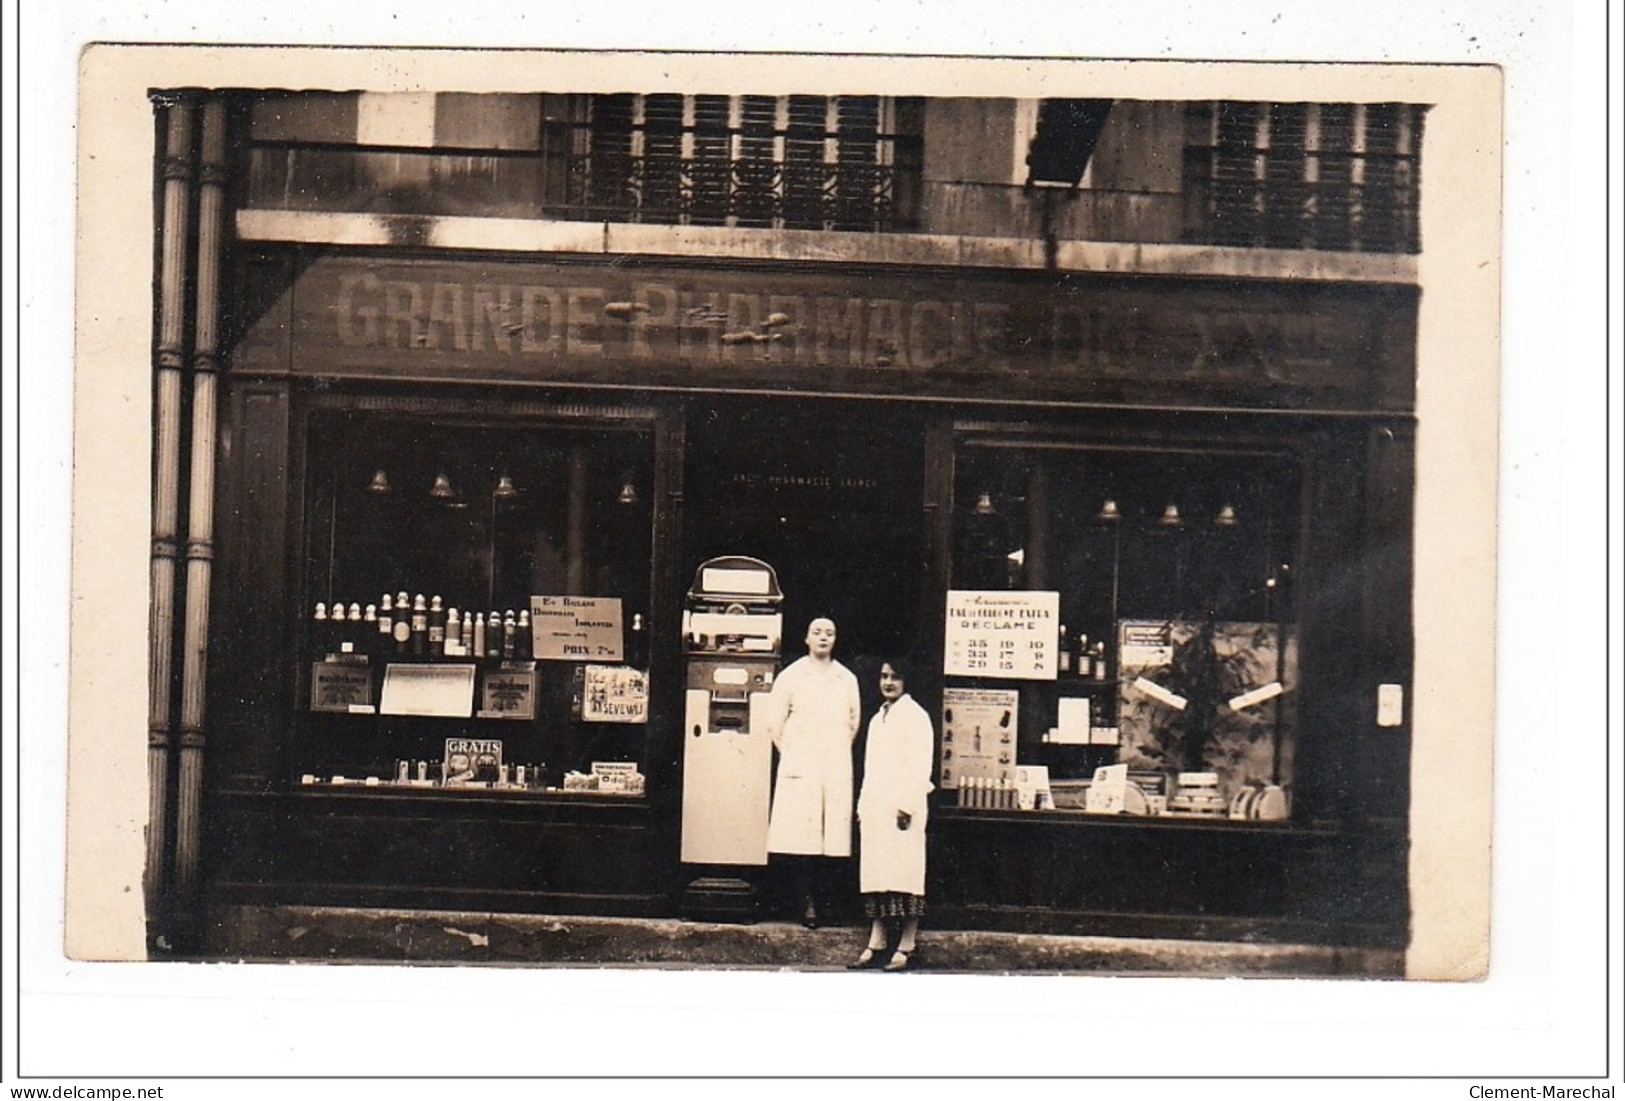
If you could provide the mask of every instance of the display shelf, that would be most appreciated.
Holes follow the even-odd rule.
[[[932,824],[968,820],[1014,824],[1088,825],[1111,829],[1202,830],[1222,830],[1232,832],[1293,833],[1331,836],[1338,832],[1338,826],[1329,822],[1302,822],[1289,819],[1272,820],[1234,819],[1224,815],[1207,815],[1183,813],[1166,813],[1154,815],[1104,814],[1075,809],[1020,810],[1005,808],[982,808],[945,805],[932,811]]]

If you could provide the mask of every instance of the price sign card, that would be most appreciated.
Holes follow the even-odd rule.
[[[1055,680],[1059,615],[1059,593],[1052,591],[951,591],[947,594],[944,654],[945,675],[1007,679]]]
[[[539,660],[618,662],[623,658],[622,606],[620,598],[552,595],[531,595],[531,609],[534,656]]]

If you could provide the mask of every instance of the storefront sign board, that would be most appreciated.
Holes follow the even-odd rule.
[[[1035,273],[968,274],[921,270],[850,272],[807,266],[739,270],[700,266],[475,260],[447,261],[328,255],[291,261],[255,260],[245,278],[252,322],[233,355],[243,369],[348,376],[697,385],[724,381],[823,392],[852,389],[942,394],[996,385],[1001,395],[1099,397],[1132,391],[1136,400],[1207,398],[1270,407],[1337,409],[1413,407],[1414,291],[1404,287],[1211,284]]]

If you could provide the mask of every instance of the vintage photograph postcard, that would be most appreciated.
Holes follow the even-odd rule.
[[[475,965],[546,975],[761,975],[818,985],[850,970],[993,979],[1130,977],[1185,992],[1194,978],[1475,982],[1490,974],[1503,76],[1493,65],[1191,62],[106,43],[85,49],[79,71],[71,694],[64,956],[253,974],[295,963],[383,966],[406,982]]]
[[[150,195],[81,193],[81,249],[97,255],[112,218],[126,263],[82,268],[82,347],[119,349],[80,363],[81,487],[151,449],[151,528],[100,512],[88,490],[76,514],[82,609],[145,611],[147,692],[88,700],[72,733],[76,793],[146,724],[143,847],[124,921],[108,926],[94,902],[112,870],[88,849],[95,828],[70,818],[69,954],[83,958],[470,960],[466,938],[396,938],[449,912],[490,914],[482,941],[505,963],[1110,970],[1113,937],[1143,944],[1122,966],[1187,973],[1480,978],[1488,956],[1484,860],[1442,856],[1446,822],[1482,843],[1487,824],[1490,664],[1493,591],[1498,74],[1489,68],[968,64],[952,87],[930,61],[353,52],[342,60],[246,47],[161,52],[107,45],[84,55],[82,156],[140,131]],[[648,699],[613,714],[603,663],[624,663]],[[1073,797],[1020,805],[1013,776],[1030,765]],[[1472,569],[1441,578],[1433,495],[1451,501],[1450,559]],[[1441,445],[1477,463],[1433,486],[1419,458]],[[565,917],[592,931],[593,952],[525,932]],[[139,304],[122,347],[96,308],[109,294]],[[106,636],[78,630],[75,673],[99,676]],[[107,404],[101,371],[151,407],[150,419]],[[636,791],[592,781],[609,762],[647,779]],[[1438,761],[1432,708],[1459,744]]]

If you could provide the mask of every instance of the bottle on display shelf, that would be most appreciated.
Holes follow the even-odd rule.
[[[477,613],[471,611],[464,614],[461,622],[459,636],[459,644],[464,657],[475,656],[473,645],[474,623],[479,618]]]
[[[376,643],[378,655],[382,658],[389,654],[393,648],[394,622],[393,606],[390,594],[384,593],[381,598],[378,608],[376,626],[377,634]]]
[[[410,634],[412,655],[416,657],[428,656],[428,606],[425,597],[420,593],[413,596]]]
[[[1070,676],[1073,670],[1073,659],[1067,627],[1063,622],[1058,629],[1056,664],[1058,676]]]
[[[447,615],[440,595],[436,594],[431,597],[428,610],[427,639],[429,657],[436,658],[443,656],[447,624]]]
[[[447,608],[445,614],[446,619],[443,635],[442,653],[448,657],[462,656],[464,652],[461,643],[461,625],[462,621],[459,609],[453,606]]]
[[[516,624],[515,651],[516,659],[520,661],[529,661],[532,657],[532,628],[529,609],[520,609],[517,615]]]
[[[517,621],[513,612],[510,610],[505,613],[502,624],[501,658],[505,662],[515,661],[515,652],[517,629]]]
[[[637,613],[633,615],[629,630],[625,657],[628,664],[636,668],[646,669],[648,662],[647,632],[642,614]]]
[[[1080,633],[1077,643],[1077,650],[1075,666],[1077,675],[1081,678],[1092,679],[1093,675],[1093,655],[1090,648],[1089,637],[1087,633]]]
[[[349,607],[345,632],[340,649],[346,653],[358,653],[364,651],[365,644],[363,612],[359,603],[351,603]]]
[[[362,630],[357,640],[357,651],[370,656],[376,649],[379,638],[379,633],[377,615],[377,607],[373,604],[367,604],[364,609],[362,620]]]
[[[400,593],[395,594],[395,653],[403,659],[411,650],[411,597],[406,595],[406,589],[401,589]]]
[[[318,601],[315,605],[311,620],[311,635],[313,648],[319,655],[326,656],[331,637],[326,603]]]
[[[486,623],[485,616],[481,613],[475,611],[469,613],[468,620],[472,620],[472,627],[470,631],[471,647],[470,655],[476,659],[483,659],[486,655]]]
[[[1097,641],[1092,652],[1093,679],[1098,682],[1105,682],[1108,678],[1107,662],[1104,642]]]

